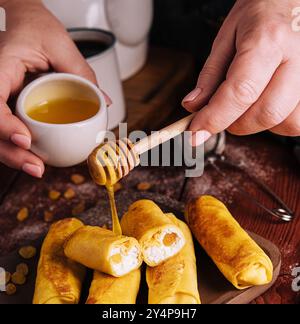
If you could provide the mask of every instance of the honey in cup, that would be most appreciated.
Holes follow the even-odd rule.
[[[34,88],[26,98],[24,104],[27,116],[36,121],[49,124],[69,124],[81,122],[92,118],[101,110],[98,96],[88,86],[77,81],[69,80],[57,80],[45,82]],[[55,78],[55,74],[51,77]]]
[[[32,119],[41,122],[51,124],[67,124],[80,122],[91,118],[96,115],[99,110],[99,104],[93,101],[85,99],[69,98],[59,98],[46,101],[42,102],[37,105],[28,108],[27,115]]]

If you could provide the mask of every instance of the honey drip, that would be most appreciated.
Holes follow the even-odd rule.
[[[111,209],[112,221],[113,230],[114,234],[118,235],[122,235],[122,231],[118,215],[115,200],[114,190],[113,186],[109,185],[107,185],[106,188],[108,193],[110,205]]]
[[[98,185],[105,186],[107,190],[110,203],[113,228],[113,232],[117,235],[122,235],[122,231],[118,217],[114,194],[114,186],[123,176],[127,175],[132,168],[139,163],[139,159],[132,149],[133,145],[127,138],[122,140],[119,140],[115,143],[110,142],[101,145],[94,150],[90,155],[88,159],[88,164],[90,173],[93,179]]]

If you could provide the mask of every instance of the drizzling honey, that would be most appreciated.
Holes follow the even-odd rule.
[[[134,152],[132,143],[128,139],[125,139],[114,142],[109,142],[101,145],[94,150],[90,155],[88,159],[88,164],[90,173],[94,181],[98,184],[106,187],[108,193],[111,209],[113,228],[113,232],[118,235],[122,235],[122,232],[118,216],[114,196],[114,190],[113,186],[124,176],[127,175],[132,168],[139,164],[139,158]]]
[[[118,215],[115,201],[114,190],[113,186],[111,186],[107,185],[106,187],[109,199],[111,210],[112,220],[113,230],[114,234],[118,235],[122,235],[122,231]]]

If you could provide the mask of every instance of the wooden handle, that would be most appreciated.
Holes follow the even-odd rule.
[[[134,146],[134,151],[140,155],[148,151],[161,144],[166,142],[184,132],[189,126],[196,113],[194,113],[166,127],[161,130],[156,132],[145,138],[144,138],[136,144]]]

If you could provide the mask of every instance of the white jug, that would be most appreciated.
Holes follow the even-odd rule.
[[[89,28],[98,28],[108,30],[114,33],[117,39],[116,48],[120,68],[121,78],[124,80],[135,74],[144,64],[146,60],[148,44],[148,36],[151,25],[153,14],[153,0],[42,0],[47,8],[54,13],[59,20],[68,28],[84,27]]]

